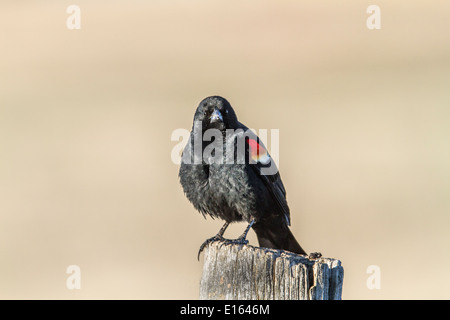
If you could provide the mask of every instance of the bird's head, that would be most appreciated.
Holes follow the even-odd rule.
[[[194,118],[194,122],[199,121],[202,123],[202,127],[203,131],[210,129],[217,129],[223,131],[227,129],[232,129],[237,128],[238,123],[236,115],[234,111],[229,102],[225,99],[219,96],[212,96],[206,98],[201,101],[196,111]]]

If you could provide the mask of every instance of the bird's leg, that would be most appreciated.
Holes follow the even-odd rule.
[[[242,235],[237,239],[235,240],[242,240],[240,241],[248,243],[248,240],[246,240],[246,237],[250,229],[255,222],[255,218],[254,220],[253,218],[247,227]]]
[[[218,238],[223,238],[223,235],[229,225],[229,222],[225,222],[225,223],[219,231],[217,235],[216,236],[220,237]]]
[[[198,260],[201,253],[208,244],[212,242],[217,241],[224,240],[223,235],[225,231],[229,225],[229,222],[226,222],[215,236],[206,240],[207,241],[203,242],[199,249],[198,256]]]
[[[230,240],[226,239],[224,244],[228,245],[229,244],[239,244],[240,246],[248,244],[248,239],[247,241],[246,237],[250,229],[255,222],[255,219],[252,219],[245,230],[242,235],[237,238],[238,239]]]

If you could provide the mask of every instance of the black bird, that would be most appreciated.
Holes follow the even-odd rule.
[[[194,115],[194,122],[189,140],[183,152],[179,176],[186,197],[203,216],[209,215],[213,218],[220,218],[226,222],[217,235],[205,241],[200,248],[199,255],[206,245],[213,240],[222,240],[241,244],[248,243],[246,236],[251,227],[256,233],[260,247],[280,249],[289,251],[299,254],[306,254],[289,229],[290,221],[290,212],[286,199],[286,192],[276,165],[259,138],[244,125],[238,121],[236,114],[228,101],[220,96],[210,96],[201,101]],[[249,224],[244,233],[236,240],[224,240],[223,235],[230,222],[247,221]]]

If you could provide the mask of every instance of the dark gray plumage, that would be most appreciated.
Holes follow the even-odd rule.
[[[184,149],[179,174],[180,182],[187,198],[204,216],[208,215],[214,218],[220,218],[226,222],[224,226],[215,237],[208,240],[221,238],[229,223],[239,221],[245,221],[249,223],[247,230],[237,241],[245,242],[246,233],[251,226],[256,233],[260,246],[286,250],[301,254],[306,254],[296,240],[289,229],[290,221],[290,213],[286,198],[286,192],[279,173],[273,161],[261,141],[244,125],[239,122],[233,109],[227,100],[218,96],[212,96],[201,101],[194,115],[194,121],[189,142]],[[270,168],[276,168],[269,174],[263,173]],[[224,147],[211,148],[215,145]]]

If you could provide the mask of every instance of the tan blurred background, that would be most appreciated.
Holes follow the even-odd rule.
[[[280,129],[280,171],[288,193],[293,231],[306,251],[321,251],[324,256],[341,259],[345,269],[343,299],[450,299],[450,265],[450,89],[449,1],[314,1],[94,1],[11,1],[0,4],[0,299],[197,299],[202,263],[195,260],[199,245],[219,230],[221,221],[204,220],[185,199],[177,179],[178,166],[171,162],[172,130],[190,127],[195,107],[205,96],[220,94],[232,103],[241,121],[253,128]],[[66,29],[66,8],[74,3],[81,7],[81,30]],[[81,290],[66,289],[66,268],[73,264],[81,267]],[[368,30],[366,8],[373,3],[381,7],[381,30]],[[366,268],[375,264],[381,269],[381,290],[368,290]],[[225,236],[231,237],[241,233],[246,224],[235,224]],[[253,232],[249,242],[257,244]]]

